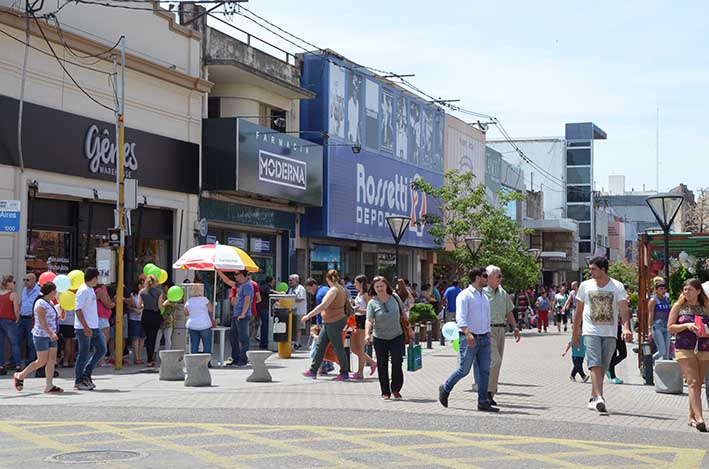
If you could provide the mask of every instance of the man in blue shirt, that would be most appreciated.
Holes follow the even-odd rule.
[[[37,282],[35,274],[31,273],[27,273],[23,279],[24,287],[22,291],[20,303],[20,318],[17,330],[17,343],[21,344],[23,339],[26,340],[27,348],[26,360],[25,365],[33,362],[36,358],[32,335],[32,329],[34,325],[34,317],[33,306],[36,299],[40,294],[40,288]]]
[[[447,322],[455,319],[455,309],[456,301],[457,297],[462,290],[459,286],[459,282],[457,280],[452,282],[452,285],[445,290],[443,297],[443,305],[445,314],[444,319]]]
[[[246,271],[237,271],[235,274],[235,283],[230,281],[223,273],[219,272],[220,276],[228,285],[232,285],[238,288],[236,295],[230,300],[233,306],[233,313],[229,337],[231,348],[231,353],[232,363],[235,367],[240,368],[246,367],[248,362],[246,353],[249,349],[250,342],[249,331],[249,325],[251,314],[251,303],[254,296],[254,290]]]
[[[456,300],[456,321],[459,328],[459,366],[439,388],[439,401],[444,407],[448,407],[448,397],[456,383],[469,374],[474,363],[477,369],[480,380],[478,386],[478,410],[486,412],[499,412],[498,408],[491,406],[488,395],[488,384],[491,359],[490,334],[490,302],[483,289],[487,284],[488,273],[481,267],[474,267],[469,274],[470,285],[467,289],[459,294]]]

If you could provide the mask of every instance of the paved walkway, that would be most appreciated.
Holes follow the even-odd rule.
[[[248,466],[335,466],[356,467],[360,465],[469,467],[559,467],[579,465],[699,467],[709,448],[709,440],[686,425],[687,396],[658,394],[643,384],[636,366],[637,355],[631,352],[617,372],[627,384],[605,386],[609,412],[606,416],[586,409],[591,384],[568,381],[572,359],[560,357],[569,335],[526,333],[518,345],[509,336],[497,400],[502,410],[495,416],[474,412],[476,395],[471,390],[472,376],[458,383],[445,410],[437,401],[437,387],[456,366],[456,355],[450,346],[424,350],[423,370],[406,374],[402,401],[380,401],[377,376],[358,382],[331,382],[331,378],[312,380],[300,376],[310,363],[305,353],[296,353],[292,359],[282,360],[274,355],[268,362],[274,383],[246,383],[250,369],[212,369],[212,388],[186,388],[181,382],[160,382],[156,373],[142,373],[134,366],[117,373],[110,369],[99,369],[94,379],[99,388],[92,392],[71,392],[72,379],[55,380],[68,391],[60,396],[42,394],[43,380],[27,379],[23,393],[13,391],[10,376],[0,378],[0,408],[5,407],[0,425],[0,466],[18,460],[16,447],[26,448],[36,465],[55,464],[46,459],[55,453],[104,449],[138,451],[123,456],[141,458],[149,454],[160,454],[161,462],[179,467],[190,466]],[[437,422],[469,422],[458,431]],[[162,420],[151,418],[158,410],[175,410]],[[343,452],[337,441],[349,441],[353,447]],[[81,457],[100,458],[100,453],[86,453]],[[13,415],[32,415],[19,422]],[[657,435],[684,436],[670,440]],[[634,434],[631,444],[623,435]],[[264,432],[268,439],[254,437]]]

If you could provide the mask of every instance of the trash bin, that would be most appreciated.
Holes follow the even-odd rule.
[[[273,295],[270,299],[270,325],[269,329],[271,333],[272,343],[271,351],[278,351],[279,358],[289,358],[291,355],[291,341],[294,336],[295,326],[294,322],[296,318],[294,318],[292,312],[295,302],[295,295]]]

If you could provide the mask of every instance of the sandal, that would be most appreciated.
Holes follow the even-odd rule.
[[[57,393],[62,393],[64,392],[62,388],[55,386],[54,386],[49,390],[43,391],[46,393],[55,394],[53,393],[59,394]]]
[[[707,432],[707,427],[705,422],[699,422],[694,425],[694,427],[700,432]]]
[[[145,361],[143,360],[135,360],[134,363],[136,365],[145,364]]]
[[[17,378],[17,374],[19,373],[15,373],[13,376],[14,387],[18,392],[23,390],[24,380]]]

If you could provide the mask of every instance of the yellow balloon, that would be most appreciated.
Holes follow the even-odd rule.
[[[76,296],[74,292],[66,291],[59,294],[59,303],[62,308],[66,311],[70,311],[75,309],[76,301]]]
[[[74,270],[69,272],[68,276],[71,282],[71,286],[70,289],[77,290],[80,286],[84,284],[84,273],[79,270]]]
[[[168,273],[164,269],[160,269],[160,275],[158,278],[158,280],[159,284],[163,284],[168,278]]]

